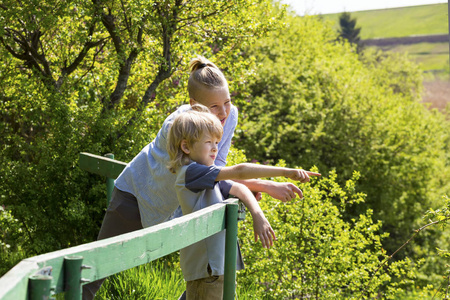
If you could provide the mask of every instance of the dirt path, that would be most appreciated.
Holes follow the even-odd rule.
[[[450,104],[450,80],[436,80],[432,81],[424,82],[423,103],[430,103],[430,108],[437,108],[440,110],[444,110],[446,105]]]

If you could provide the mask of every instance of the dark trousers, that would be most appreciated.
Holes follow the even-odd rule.
[[[138,230],[143,228],[141,222],[138,204],[135,196],[129,193],[121,191],[116,188],[114,188],[111,201],[107,209],[97,240],[105,239],[111,237]],[[83,300],[90,300],[94,299],[96,293],[100,288],[105,279],[102,279],[83,285]]]

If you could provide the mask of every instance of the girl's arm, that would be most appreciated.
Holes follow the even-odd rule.
[[[240,183],[234,182],[230,189],[230,193],[240,199],[244,204],[252,215],[255,241],[256,243],[259,237],[260,241],[261,239],[262,247],[269,248],[273,245],[273,241],[277,239],[276,238],[274,231],[265,217],[260,207],[253,194],[247,187]]]
[[[293,184],[289,182],[277,182],[269,180],[253,179],[248,180],[233,180],[242,184],[249,188],[252,192],[257,193],[262,192],[266,193],[273,198],[285,202],[290,201],[296,198],[296,194],[301,198],[303,198],[303,194],[300,188]]]

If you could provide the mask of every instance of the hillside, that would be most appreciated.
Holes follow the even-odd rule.
[[[439,4],[416,6],[367,11],[351,12],[352,17],[357,17],[357,26],[361,28],[361,39],[367,39],[378,38],[401,37],[415,35],[420,35],[443,34],[448,33],[448,3]],[[333,22],[337,28],[339,13],[335,14],[330,14],[322,15],[323,19]]]
[[[361,27],[361,39],[365,41],[366,47],[375,47],[387,51],[407,53],[411,59],[418,63],[420,67],[424,72],[425,78],[424,83],[423,102],[430,103],[430,107],[443,110],[450,100],[449,61],[449,45],[446,37],[441,35],[448,34],[448,3],[396,8],[365,11],[351,12],[352,18],[357,18],[357,27]],[[321,15],[323,19],[332,23],[334,27],[338,29],[338,21],[340,13]],[[440,42],[436,41],[436,35],[440,35]],[[370,39],[380,39],[370,41]],[[413,39],[418,39],[415,43]]]

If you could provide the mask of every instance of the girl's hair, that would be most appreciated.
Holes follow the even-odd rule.
[[[171,173],[176,173],[177,168],[190,163],[190,159],[188,155],[181,150],[181,141],[186,140],[188,146],[192,146],[196,142],[200,141],[204,134],[207,134],[216,138],[221,139],[223,134],[223,128],[220,122],[216,116],[210,113],[208,108],[200,104],[196,104],[191,107],[191,109],[177,116],[174,120],[169,130],[168,137],[167,148],[170,158],[168,167]]]
[[[206,89],[210,90],[224,87],[228,87],[227,81],[224,75],[220,69],[213,63],[204,57],[203,56],[199,56],[191,60],[190,65],[190,74],[188,82],[188,89],[189,97],[195,100],[197,97],[197,91],[202,89]]]

